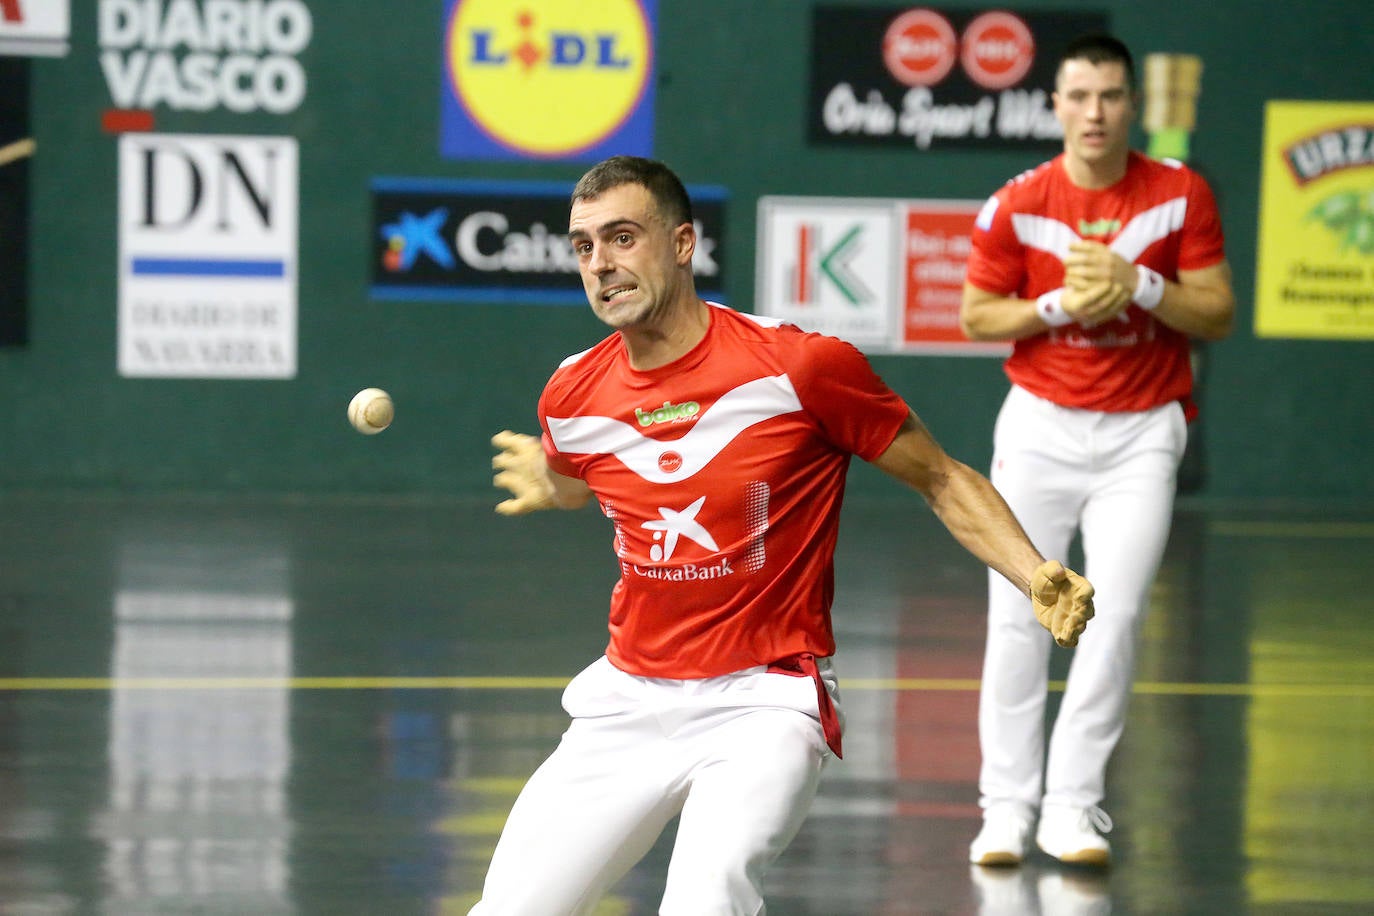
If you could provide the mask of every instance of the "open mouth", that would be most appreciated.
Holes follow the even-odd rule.
[[[604,292],[601,297],[602,301],[609,304],[634,292],[638,288],[633,286],[616,286]]]

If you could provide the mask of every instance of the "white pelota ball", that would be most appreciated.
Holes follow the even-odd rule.
[[[357,393],[352,399],[348,407],[347,415],[350,423],[356,430],[364,434],[371,435],[378,433],[387,428],[394,418],[394,404],[389,394],[380,388],[365,388]]]

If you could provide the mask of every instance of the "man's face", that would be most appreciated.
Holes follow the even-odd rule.
[[[1066,153],[1088,165],[1124,161],[1129,151],[1129,130],[1136,113],[1134,96],[1128,84],[1124,66],[1118,62],[1093,63],[1082,59],[1071,59],[1063,63],[1057,78],[1057,87],[1053,97],[1055,114],[1064,129]]]
[[[576,199],[570,210],[569,237],[576,255],[586,295],[597,317],[617,331],[652,321],[672,302],[684,279],[682,268],[690,264],[695,237],[691,223],[670,228],[658,213],[649,191],[640,184],[621,184],[593,199]]]

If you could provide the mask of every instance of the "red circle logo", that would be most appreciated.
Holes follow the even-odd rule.
[[[673,473],[680,469],[683,463],[683,458],[679,453],[672,451],[665,451],[658,456],[658,465],[661,471],[665,473]]]
[[[961,56],[962,66],[970,79],[983,88],[990,90],[1002,89],[1015,84],[1027,74],[1034,60],[1035,44],[1031,31],[1019,17],[1003,11],[994,11],[979,15],[964,32]]]
[[[951,70],[957,58],[958,48],[957,37],[950,23],[940,14],[926,9],[913,9],[898,16],[888,27],[883,38],[882,49],[884,64],[895,79],[908,86],[931,86],[941,81]]]

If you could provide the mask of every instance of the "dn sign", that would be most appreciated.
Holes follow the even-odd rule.
[[[441,155],[456,159],[527,159],[592,161],[614,153],[651,155],[654,112],[652,86],[654,22],[657,0],[448,0],[444,48],[444,86],[441,115]]]

